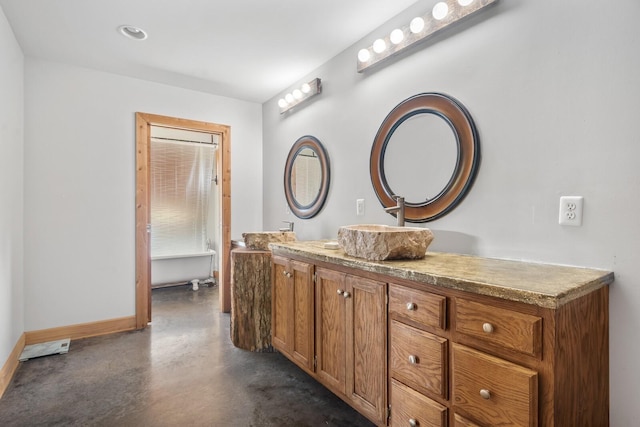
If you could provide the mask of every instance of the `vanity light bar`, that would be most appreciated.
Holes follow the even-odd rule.
[[[322,92],[321,78],[316,78],[311,81],[303,84],[299,87],[286,94],[283,98],[279,99],[278,104],[280,108],[280,114],[282,114],[290,109],[303,102]]]
[[[370,47],[361,49],[358,53],[357,71],[362,72],[369,67],[400,52],[406,48],[426,39],[433,34],[458,21],[496,2],[498,0],[447,0],[436,3],[431,11],[421,16],[414,18],[408,25],[398,29],[394,29],[387,37],[376,39]]]

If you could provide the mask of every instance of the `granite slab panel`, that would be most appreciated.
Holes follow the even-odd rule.
[[[324,247],[325,241],[298,241],[289,243],[273,243],[269,245],[273,253],[286,256],[296,256],[346,267],[446,288],[465,291],[550,308],[556,308],[568,302],[613,282],[614,272],[596,269],[481,257],[448,253],[428,252],[423,260],[405,260],[371,261],[347,255],[342,249],[328,249]]]

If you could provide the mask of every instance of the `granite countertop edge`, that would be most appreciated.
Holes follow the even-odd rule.
[[[587,268],[534,263],[530,262],[477,257],[476,256],[428,252],[426,258],[422,260],[386,261],[372,261],[346,255],[342,249],[327,249],[323,247],[324,241],[299,241],[291,243],[272,243],[268,245],[274,254],[297,256],[316,261],[339,265],[345,267],[450,289],[464,291],[554,309],[609,284],[614,281],[614,273],[609,271]],[[452,273],[442,274],[437,272],[423,271],[428,264],[430,257],[451,257],[455,259],[477,260],[499,266],[504,265],[508,267],[529,266],[534,268],[548,270],[552,273],[556,270],[570,275],[573,271],[580,276],[587,274],[585,280],[568,281],[561,286],[550,285],[548,289],[544,290],[529,288],[519,280],[519,272],[515,267],[513,273],[513,281],[518,282],[521,286],[513,286],[480,278],[464,277]]]

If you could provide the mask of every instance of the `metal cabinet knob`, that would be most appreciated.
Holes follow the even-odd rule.
[[[485,389],[481,389],[480,391],[480,395],[482,398],[487,400],[491,398],[491,394],[489,390]]]
[[[288,275],[287,271],[283,271],[283,275],[286,276]]]
[[[418,422],[414,419],[409,419],[409,423],[410,427],[416,427],[418,426]]]
[[[337,292],[338,295],[343,295],[344,293],[345,292],[341,289],[338,289]]]
[[[406,306],[407,310],[411,311],[415,311],[417,307],[415,303],[409,302]]]
[[[417,364],[418,362],[418,357],[414,355],[410,355],[408,359],[411,364]]]
[[[346,299],[350,297],[352,295],[348,292],[346,291],[344,292],[343,293],[343,297]]]
[[[487,333],[492,333],[494,330],[494,328],[492,324],[487,322],[488,323],[484,323],[482,327],[484,332]]]

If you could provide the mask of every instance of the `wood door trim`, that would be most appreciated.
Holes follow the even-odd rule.
[[[221,256],[219,292],[221,312],[229,312],[231,303],[230,294],[231,204],[231,188],[230,179],[231,171],[230,148],[230,126],[145,113],[136,112],[136,215],[136,258],[135,262],[136,278],[135,282],[136,308],[136,329],[143,329],[151,320],[150,261],[150,247],[146,225],[150,223],[150,195],[149,191],[150,179],[149,169],[150,155],[150,127],[154,125],[180,129],[202,131],[216,134],[220,136],[219,151],[217,158],[217,169],[220,174],[220,198],[222,229],[221,236]]]

